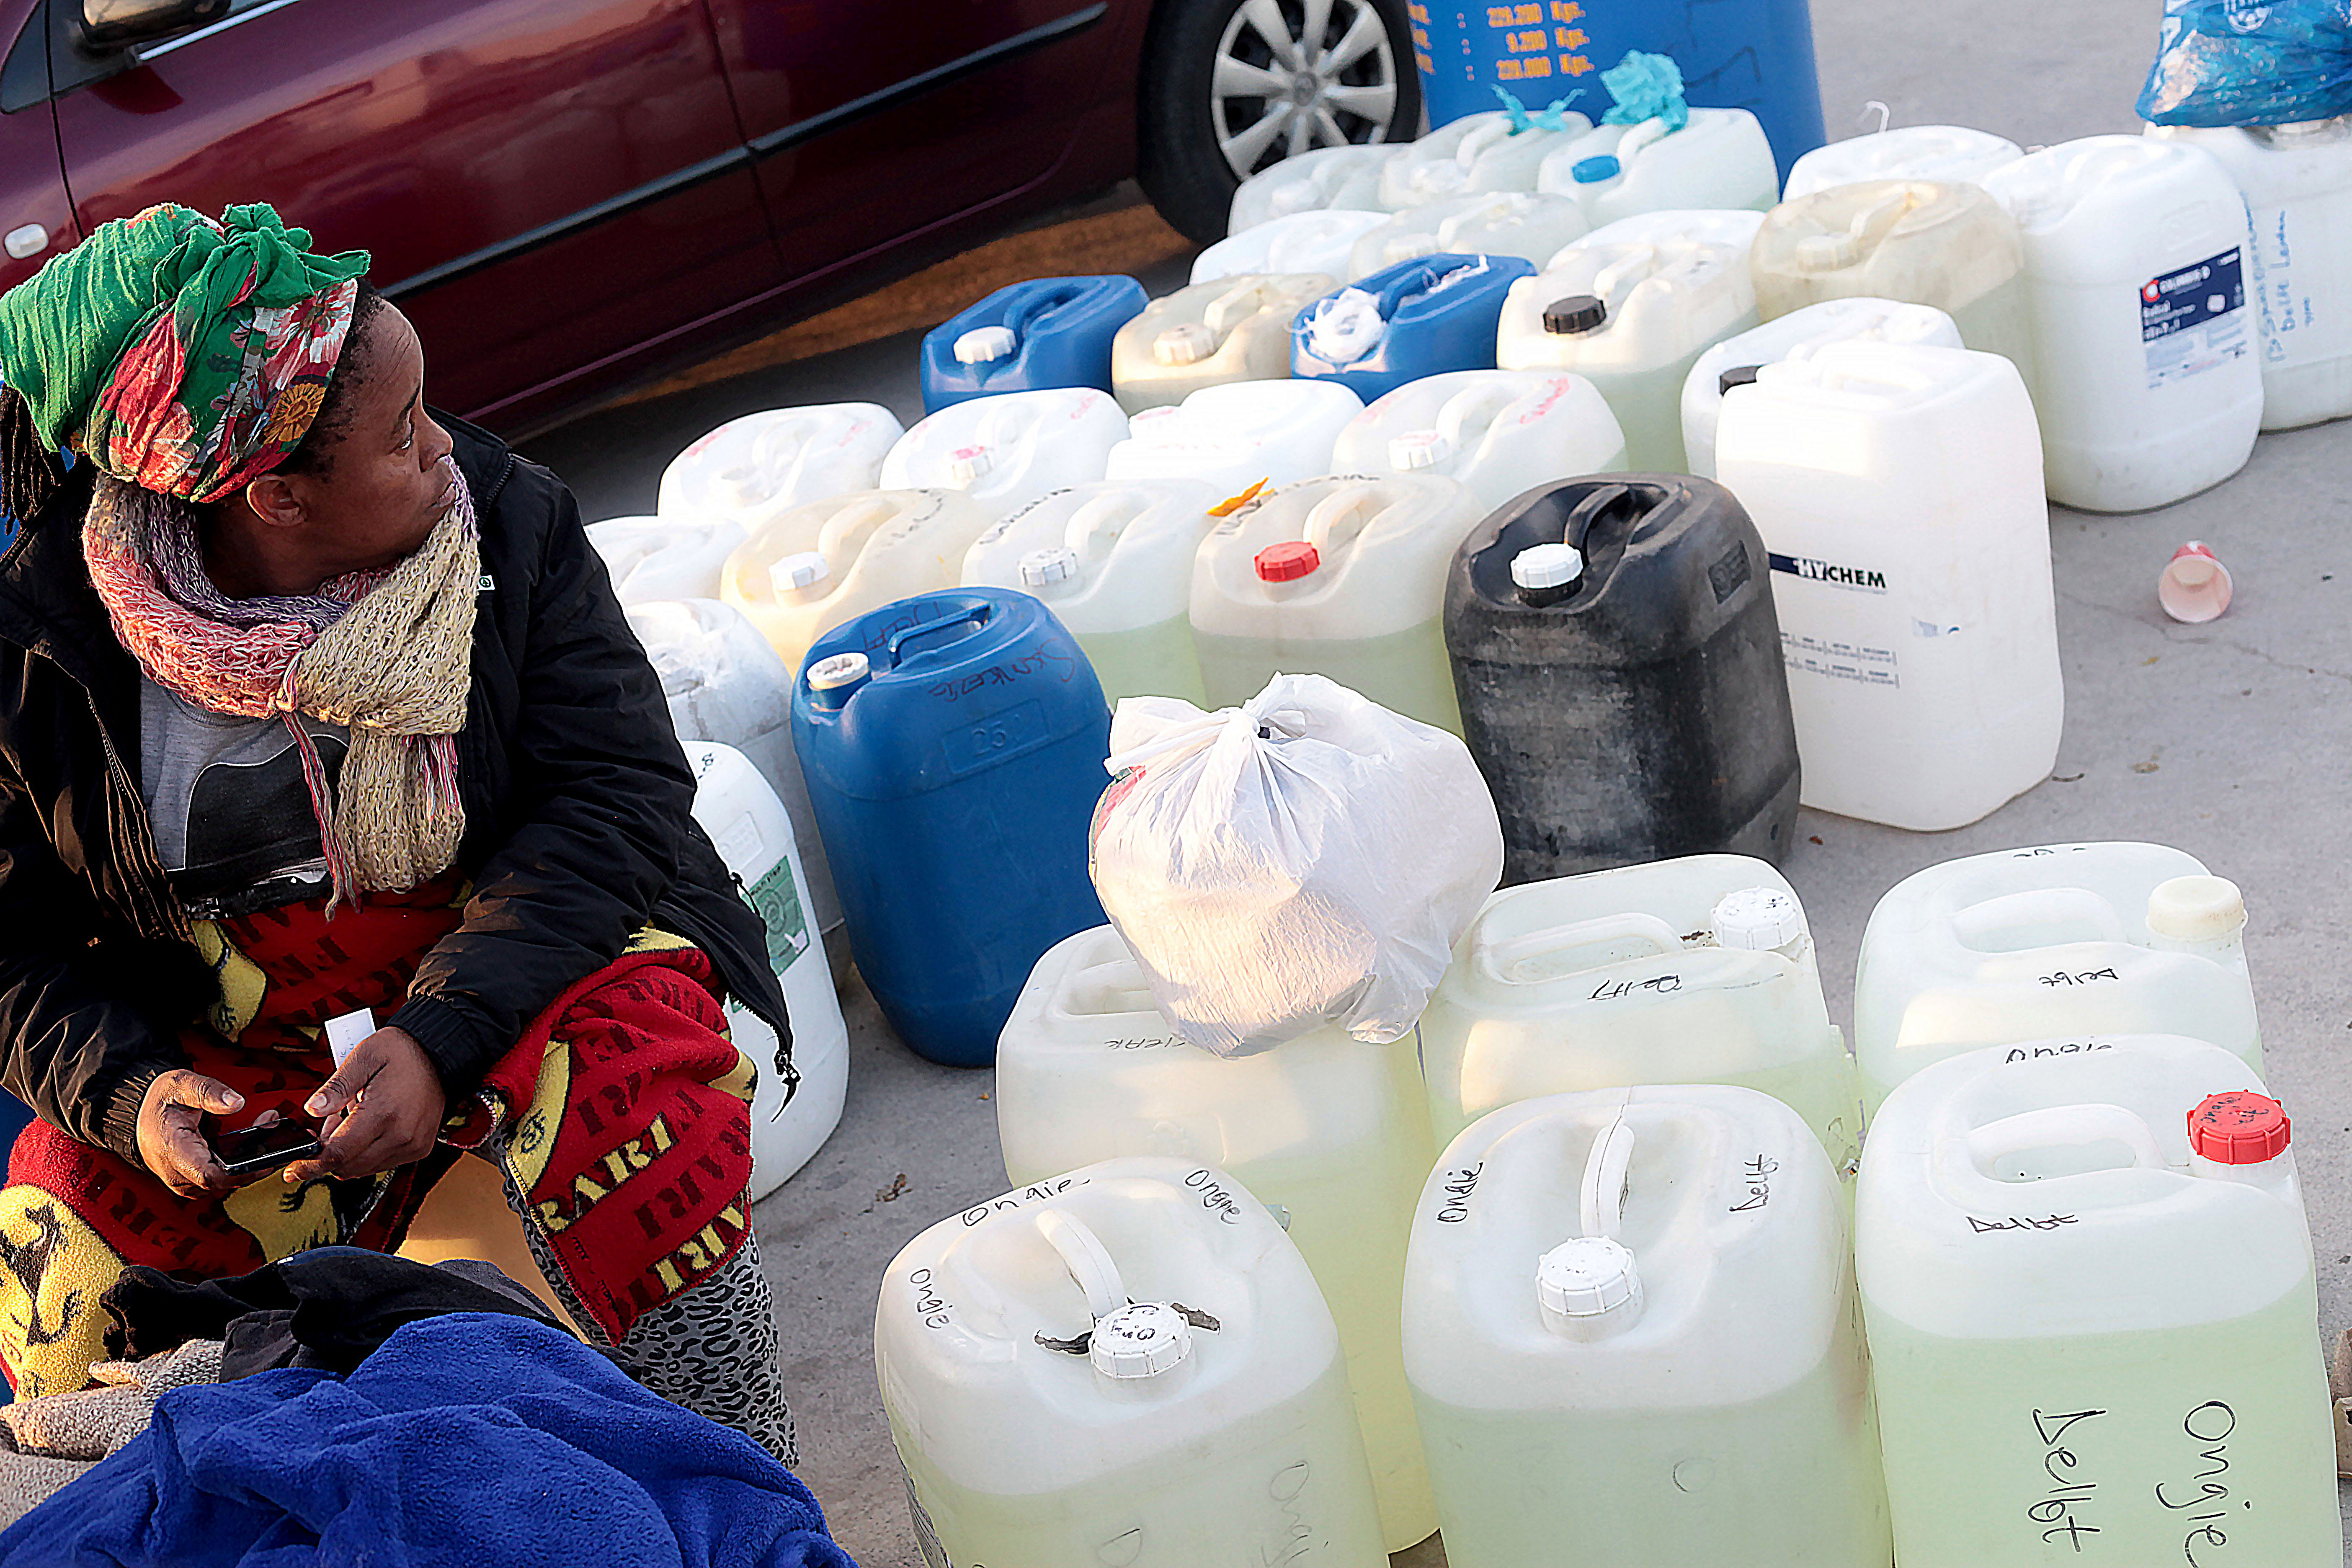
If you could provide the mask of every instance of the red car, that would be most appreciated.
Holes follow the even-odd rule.
[[[168,199],[214,213],[233,201],[268,200],[325,250],[371,249],[374,280],[413,317],[429,345],[438,401],[506,429],[535,425],[597,394],[784,323],[990,237],[1023,216],[1136,176],[1170,221],[1199,240],[1215,237],[1240,174],[1314,144],[1409,137],[1421,113],[1402,0],[0,0],[0,289],[18,281],[96,225]]]

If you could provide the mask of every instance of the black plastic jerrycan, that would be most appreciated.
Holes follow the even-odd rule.
[[[1765,548],[1752,521],[1728,490],[1706,479],[1669,473],[1580,478],[1523,494],[1482,522],[1455,554],[1447,585],[1444,625],[1467,744],[1490,785],[1506,837],[1506,882],[1515,883],[1699,853],[1735,852],[1780,861],[1793,835],[1800,784],[1799,760]]]

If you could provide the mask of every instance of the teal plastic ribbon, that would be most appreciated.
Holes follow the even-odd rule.
[[[1666,55],[1629,51],[1618,65],[1601,73],[1601,79],[1615,104],[1603,117],[1603,124],[1635,124],[1655,118],[1664,120],[1670,133],[1686,126],[1690,113],[1683,93],[1684,81],[1676,63]]]
[[[1568,130],[1565,121],[1568,104],[1576,97],[1581,96],[1581,89],[1551,102],[1541,110],[1530,110],[1511,92],[1497,85],[1491,89],[1501,101],[1510,122],[1509,134],[1515,136],[1529,130],[1559,132]]]

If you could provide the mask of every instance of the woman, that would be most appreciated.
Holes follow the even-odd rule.
[[[424,407],[422,348],[405,319],[364,286],[365,254],[319,257],[266,205],[232,207],[220,222],[167,205],[106,226],[0,300],[0,512],[24,521],[0,564],[0,1081],[39,1113],[16,1146],[0,1201],[0,1359],[20,1394],[81,1387],[101,1348],[101,1295],[127,1263],[218,1278],[326,1242],[394,1248],[434,1182],[468,1153],[494,1161],[545,1279],[583,1331],[655,1390],[795,1457],[747,1204],[752,1068],[726,1038],[720,994],[737,996],[789,1038],[759,923],[688,813],[694,788],[658,690],[562,484],[486,434]],[[288,1117],[318,1130],[320,1152],[257,1178],[223,1168],[220,1132]],[[335,1066],[321,1030],[363,1008],[362,1039]]]

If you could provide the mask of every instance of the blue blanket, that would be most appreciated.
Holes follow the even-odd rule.
[[[655,1395],[562,1331],[520,1317],[459,1313],[404,1326],[345,1380],[320,1369],[288,1368],[165,1394],[148,1430],[0,1534],[0,1568],[291,1568],[316,1563],[392,1568],[856,1568],[825,1532],[818,1507],[802,1484],[754,1441]]]

